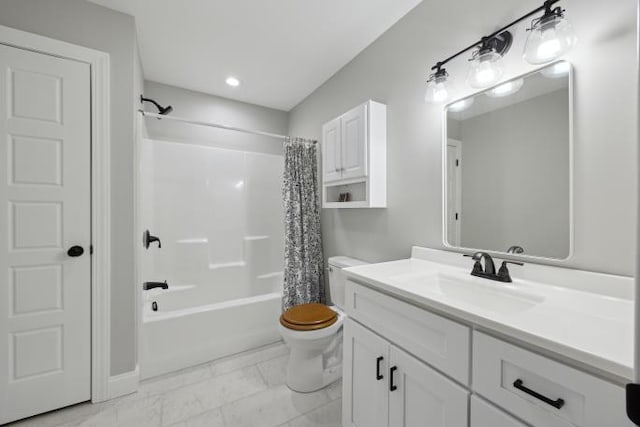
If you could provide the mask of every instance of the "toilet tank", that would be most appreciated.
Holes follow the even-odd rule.
[[[342,309],[344,308],[345,298],[345,283],[346,279],[341,269],[345,268],[368,264],[368,263],[360,260],[344,256],[336,256],[328,259],[329,294],[328,301],[329,304],[334,305]]]

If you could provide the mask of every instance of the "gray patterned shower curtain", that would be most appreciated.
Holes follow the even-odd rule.
[[[323,253],[320,226],[320,207],[319,186],[317,174],[318,158],[317,145],[314,141],[297,138],[287,138],[284,143],[284,162],[283,191],[285,238],[283,310],[299,304],[315,302],[324,303],[325,297]]]

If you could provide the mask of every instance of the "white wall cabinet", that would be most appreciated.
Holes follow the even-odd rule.
[[[367,176],[367,148],[368,142],[367,128],[369,104],[368,103],[359,106],[346,113],[341,119],[341,162],[342,180],[362,178]]]
[[[386,105],[371,101],[367,101],[323,125],[322,131],[323,187],[323,208],[345,208],[386,207]],[[349,195],[348,200],[343,200],[344,193]]]
[[[322,146],[323,154],[323,178],[325,183],[334,181],[338,181],[342,179],[342,165],[341,160],[342,156],[341,151],[341,119],[337,118],[327,123],[323,127],[323,142]]]
[[[343,425],[350,427],[467,427],[467,412],[468,392],[464,389],[420,361],[349,318],[345,326],[345,360],[351,361],[344,367],[344,378]]]
[[[446,318],[349,280],[346,285],[345,307],[348,317],[345,327],[343,386],[343,426],[348,427],[466,427],[596,427],[609,426],[631,427],[625,412],[624,388],[487,334],[472,330],[470,325]]]

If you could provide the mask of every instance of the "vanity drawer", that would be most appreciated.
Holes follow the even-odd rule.
[[[571,427],[633,426],[626,417],[624,388],[618,386],[552,360],[479,332],[474,332],[473,341],[473,388],[479,394],[534,426],[545,427]]]
[[[469,384],[470,328],[371,289],[347,280],[345,308],[348,316],[365,325],[420,359],[463,384]]]

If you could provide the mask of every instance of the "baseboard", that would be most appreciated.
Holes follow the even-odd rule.
[[[136,369],[132,371],[110,377],[108,381],[108,394],[107,398],[111,399],[133,393],[137,391],[139,382],[139,366],[136,366]]]

